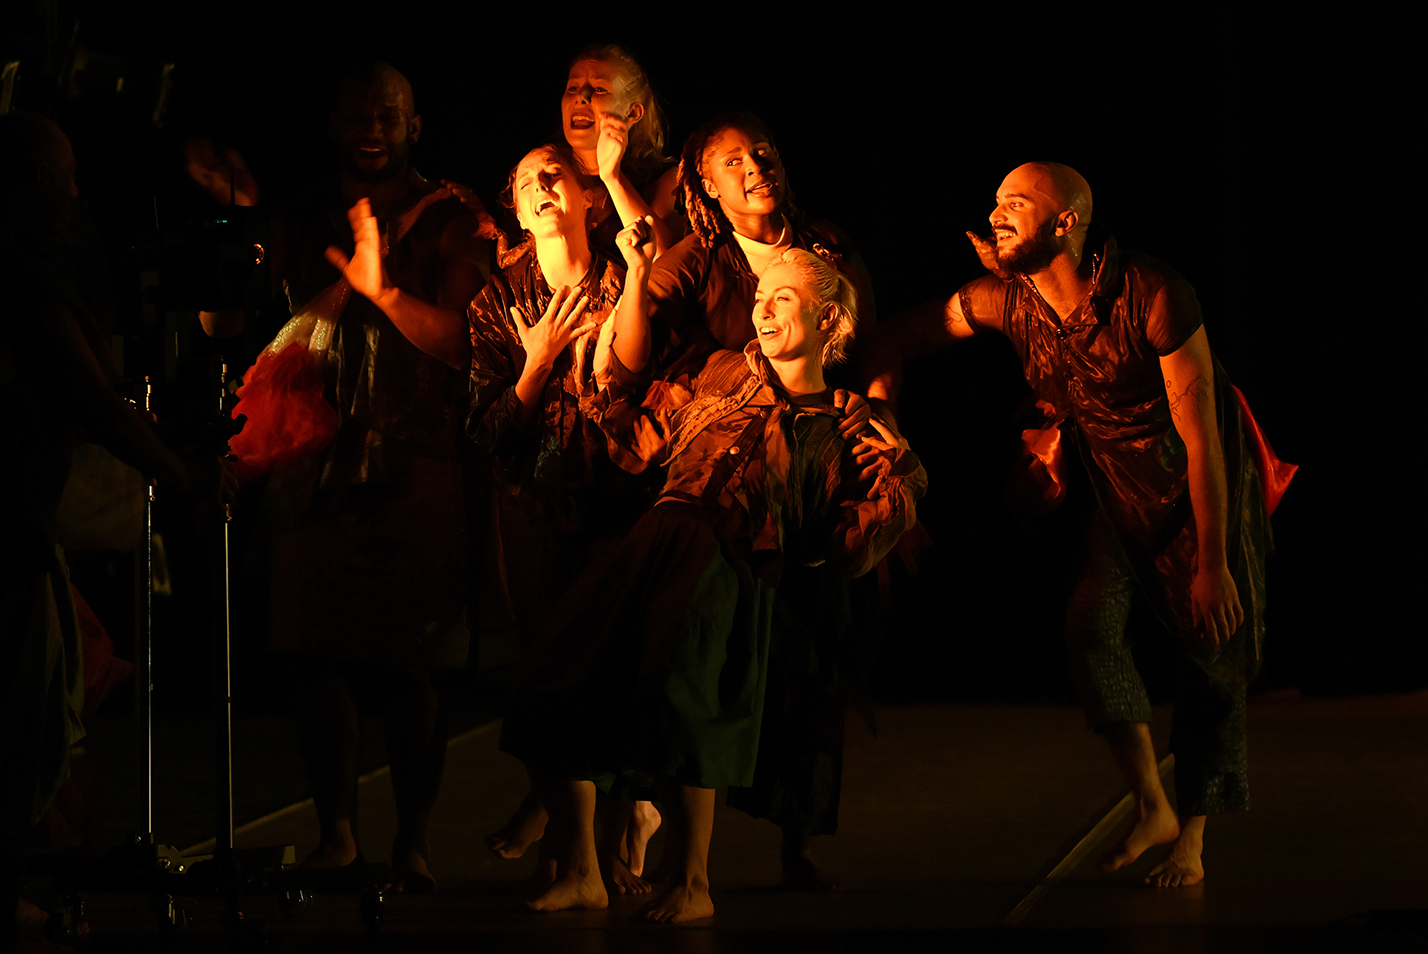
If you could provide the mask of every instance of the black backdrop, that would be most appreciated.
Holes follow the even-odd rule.
[[[94,217],[117,233],[145,217],[155,195],[178,206],[198,199],[183,177],[176,144],[200,133],[241,148],[270,197],[301,188],[330,170],[325,119],[336,77],[348,64],[376,55],[409,75],[426,128],[415,159],[425,175],[468,181],[492,207],[507,170],[527,148],[558,133],[558,98],[568,58],[588,41],[622,42],[644,63],[669,113],[670,151],[707,114],[736,106],[762,113],[775,133],[803,209],[841,225],[864,250],[883,317],[953,289],[980,272],[961,232],[986,229],[994,188],[1009,168],[1034,157],[1074,164],[1095,188],[1096,216],[1126,245],[1168,260],[1197,287],[1212,342],[1283,458],[1303,466],[1274,521],[1279,550],[1270,567],[1269,654],[1263,684],[1324,692],[1384,691],[1428,685],[1418,581],[1422,579],[1418,466],[1420,319],[1397,288],[1421,269],[1421,240],[1395,234],[1421,196],[1399,192],[1415,157],[1409,142],[1423,105],[1398,78],[1392,40],[1406,25],[1357,15],[1314,24],[1253,14],[1242,4],[1200,4],[1184,11],[1047,14],[1026,4],[957,9],[885,2],[808,8],[607,4],[593,11],[534,4],[333,6],[319,17],[300,5],[172,5],[135,15],[109,3],[16,4],[5,16],[5,58],[23,61],[17,104],[50,112],[72,135]],[[1023,396],[1014,359],[995,342],[980,342],[909,364],[904,427],[933,476],[922,516],[936,542],[915,579],[894,575],[898,608],[886,639],[880,686],[886,697],[1059,697],[1066,691],[1057,656],[1064,527],[1017,523],[998,496],[1016,433],[1010,415]],[[150,122],[163,63],[175,65],[162,129]],[[68,82],[64,66],[82,46],[86,67]]]

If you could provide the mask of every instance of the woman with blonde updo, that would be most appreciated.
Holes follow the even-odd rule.
[[[764,269],[750,312],[756,338],[739,351],[717,350],[692,380],[692,390],[660,381],[645,387],[650,327],[644,313],[623,310],[616,316],[609,378],[597,396],[581,404],[613,442],[631,451],[622,465],[666,467],[663,491],[611,559],[592,565],[555,608],[522,662],[521,688],[502,729],[502,747],[527,763],[551,817],[547,838],[556,863],[556,881],[530,905],[540,911],[607,906],[594,840],[595,791],[623,783],[654,786],[670,833],[660,871],[667,885],[641,912],[652,921],[681,922],[713,915],[706,867],[717,787],[752,785],[764,708],[775,589],[784,565],[822,563],[852,577],[871,569],[912,523],[927,475],[894,427],[876,420],[848,454],[824,368],[843,359],[857,319],[856,293],[848,279],[811,251],[787,250]],[[644,279],[632,261],[627,290]]]
[[[617,45],[587,46],[571,62],[561,103],[562,132],[584,174],[592,180],[594,199],[590,218],[591,244],[613,254],[618,230],[645,216],[653,216],[656,254],[661,254],[684,235],[683,219],[675,208],[675,163],[664,154],[665,127],[663,114],[645,71],[629,53]]]

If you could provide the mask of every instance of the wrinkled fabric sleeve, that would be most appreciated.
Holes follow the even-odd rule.
[[[986,275],[963,286],[957,293],[963,315],[975,332],[993,331],[1006,335],[1006,316],[1008,304],[1013,294],[1013,282],[1001,279],[993,275]]]
[[[1195,291],[1188,281],[1178,276],[1173,276],[1167,280],[1152,299],[1145,318],[1145,332],[1147,340],[1156,353],[1163,357],[1172,353],[1185,344],[1203,324],[1203,315]]]
[[[658,258],[650,268],[648,292],[653,311],[651,322],[653,353],[658,355],[672,344],[661,339],[672,338],[677,342],[686,339],[693,333],[689,328],[689,303],[696,301],[699,295],[701,280],[702,262],[707,260],[697,235],[690,235]]]
[[[833,440],[824,445],[819,473],[810,474],[811,479],[822,479],[823,485],[820,494],[826,502],[823,559],[839,574],[850,577],[860,576],[872,569],[890,552],[901,535],[917,523],[916,505],[927,489],[927,475],[917,455],[910,450],[901,451],[894,457],[883,457],[880,472],[868,497],[849,493],[852,475],[844,471],[851,463],[844,452],[842,440]]]
[[[580,398],[580,411],[606,435],[607,454],[613,462],[630,473],[641,473],[650,465],[633,451],[636,446],[634,424],[649,404],[647,398],[654,397],[658,405],[659,387],[651,388],[648,372],[631,372],[612,350],[606,376],[598,389]],[[667,392],[668,385],[658,382]]]
[[[524,360],[524,353],[513,354],[506,306],[494,280],[480,292],[468,308],[471,339],[470,406],[466,427],[467,436],[499,460],[505,470],[514,464],[518,452],[520,431],[519,402],[515,388]]]

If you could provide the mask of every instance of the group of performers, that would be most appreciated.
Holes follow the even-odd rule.
[[[928,477],[895,423],[902,360],[983,332],[1010,337],[1061,448],[1042,472],[1055,485],[1055,459],[1080,456],[1097,494],[1082,574],[1066,620],[1072,671],[1093,727],[1105,736],[1137,799],[1137,820],[1102,865],[1122,868],[1155,844],[1173,847],[1147,880],[1166,887],[1198,882],[1205,815],[1247,808],[1243,697],[1259,661],[1268,524],[1258,467],[1235,396],[1211,354],[1193,290],[1172,268],[1089,235],[1091,188],[1072,168],[1048,162],[1020,166],[998,188],[990,240],[967,234],[990,273],[950,297],[878,325],[870,277],[856,248],[838,228],[801,212],[771,133],[753,114],[719,115],[692,132],[676,160],[665,155],[663,115],[643,69],[623,49],[602,45],[573,59],[561,101],[561,138],[534,147],[514,165],[501,197],[520,230],[508,236],[466,186],[423,180],[410,161],[423,127],[407,79],[380,63],[345,80],[331,120],[340,171],[301,207],[276,213],[272,271],[295,312],[328,301],[333,332],[321,360],[337,432],[316,455],[278,467],[269,491],[286,497],[272,528],[273,645],[303,673],[302,739],[322,831],[310,867],[344,866],[363,858],[356,820],[357,684],[376,675],[385,690],[398,826],[392,880],[406,891],[432,888],[427,823],[441,779],[446,737],[443,699],[432,674],[466,665],[470,640],[464,613],[472,530],[498,537],[500,584],[520,633],[517,674],[500,744],[527,765],[531,792],[487,847],[510,859],[539,843],[535,910],[605,907],[610,893],[656,893],[642,911],[655,922],[712,916],[707,867],[717,788],[729,788],[729,803],[782,827],[785,883],[814,891],[837,887],[813,865],[808,841],[836,827],[843,713],[837,664],[857,597],[848,583],[887,557],[915,517]],[[1162,789],[1148,730],[1150,707],[1124,629],[1134,593],[1144,593],[1181,647],[1175,724],[1176,808]],[[220,202],[258,203],[258,190],[238,155],[195,146],[188,151],[191,175]],[[206,311],[203,327],[218,338],[241,334],[251,315]],[[663,823],[665,855],[647,874],[645,845]],[[167,477],[145,455],[125,459]],[[335,282],[351,296],[331,307]]]

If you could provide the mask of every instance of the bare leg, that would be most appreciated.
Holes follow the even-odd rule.
[[[531,787],[518,809],[502,827],[485,838],[484,843],[487,848],[500,857],[510,860],[522,857],[531,845],[541,840],[546,828],[548,817],[540,796],[532,782]]]
[[[1206,816],[1180,816],[1180,834],[1172,846],[1170,856],[1152,869],[1145,879],[1145,883],[1159,887],[1182,887],[1200,883],[1205,876],[1201,860]]]
[[[1143,722],[1116,722],[1107,726],[1103,732],[1118,766],[1125,777],[1134,799],[1135,820],[1131,828],[1118,844],[1101,856],[1098,867],[1109,873],[1132,863],[1148,848],[1175,841],[1181,833],[1180,825],[1162,786],[1148,725]]]
[[[792,890],[820,893],[830,893],[842,890],[841,884],[836,880],[822,875],[812,854],[810,845],[811,839],[807,832],[798,827],[784,827],[782,831],[781,858],[784,886]]]
[[[443,772],[447,741],[446,711],[428,673],[414,671],[391,674],[387,707],[387,733],[393,791],[397,809],[398,829],[392,848],[392,885],[399,891],[428,892],[436,887],[428,866],[430,851],[428,840],[429,821]]]
[[[652,889],[648,882],[630,869],[626,845],[630,830],[634,825],[635,803],[626,799],[605,798],[598,800],[601,825],[600,854],[608,888],[621,895],[649,893]]]
[[[534,911],[552,911],[575,909],[602,909],[608,907],[608,895],[601,877],[594,838],[595,786],[589,781],[547,780],[541,779],[539,790],[550,817],[545,841],[549,841],[556,861],[555,880],[537,899],[526,903]]]
[[[669,872],[668,887],[641,909],[640,916],[648,920],[667,923],[677,923],[711,917],[715,911],[709,891],[707,865],[713,822],[715,790],[682,786],[669,779],[662,779],[660,787],[661,800],[670,828],[661,867]]]
[[[643,875],[649,841],[661,826],[662,816],[651,801],[635,801],[633,807],[631,822],[625,833],[625,860],[632,873],[638,876]]]
[[[356,861],[361,852],[356,825],[357,801],[357,761],[360,732],[357,709],[346,679],[335,666],[319,660],[309,662],[299,704],[299,733],[320,827],[320,843],[302,864],[307,868],[328,868],[345,866]]]

